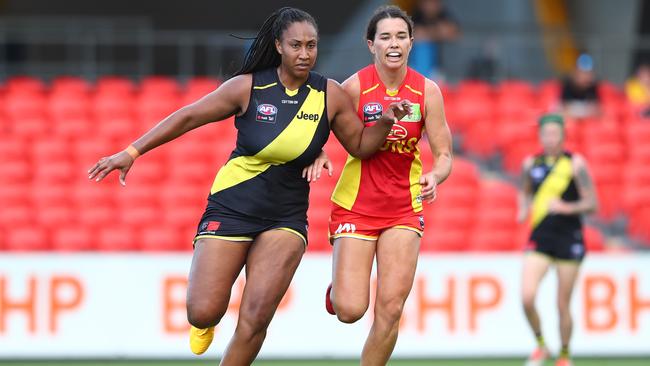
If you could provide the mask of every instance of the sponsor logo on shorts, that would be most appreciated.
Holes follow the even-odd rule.
[[[260,104],[257,108],[256,120],[259,122],[270,123],[275,123],[276,117],[278,110],[274,105],[270,104]]]
[[[364,122],[369,122],[379,120],[383,112],[383,108],[382,104],[375,102],[371,102],[366,104],[365,104],[363,108],[364,118]]]
[[[354,233],[356,230],[356,226],[355,224],[347,223],[343,223],[345,224],[340,224],[336,231],[335,230],[335,234],[340,234],[344,232],[349,233]]]
[[[217,221],[206,221],[201,224],[199,231],[199,234],[209,234],[214,235],[219,228],[221,223]]]
[[[424,216],[419,216],[420,229],[423,230],[424,230],[425,227]]]
[[[574,258],[581,258],[584,254],[584,247],[582,243],[575,243],[571,245],[571,253]]]

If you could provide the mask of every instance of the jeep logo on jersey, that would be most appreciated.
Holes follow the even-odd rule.
[[[257,108],[256,120],[260,122],[271,123],[275,123],[275,119],[277,114],[278,109],[274,105],[268,104],[260,104]]]
[[[318,121],[320,117],[320,115],[316,113],[317,114],[308,114],[303,111],[300,111],[300,115],[299,113],[296,117],[299,119],[314,121]]]
[[[364,118],[364,122],[369,122],[377,120],[381,117],[383,110],[383,106],[379,103],[374,102],[370,102],[370,103],[365,104],[363,108]]]
[[[399,140],[403,139],[407,137],[408,133],[406,128],[400,125],[396,124],[394,124],[386,139],[392,141]]]

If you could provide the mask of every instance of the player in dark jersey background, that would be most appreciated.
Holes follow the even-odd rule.
[[[525,365],[532,366],[543,365],[550,355],[542,334],[539,316],[535,308],[535,299],[539,284],[552,264],[556,267],[558,282],[557,300],[560,324],[561,350],[557,360],[556,366],[571,366],[569,347],[572,329],[572,318],[570,312],[570,300],[578,274],[580,264],[586,254],[582,230],[582,215],[592,213],[597,210],[597,201],[595,189],[585,159],[581,156],[564,150],[565,130],[563,116],[552,114],[542,116],[539,122],[539,138],[544,151],[540,154],[525,159],[522,171],[522,189],[520,196],[519,221],[523,222],[530,213],[531,234],[524,259],[522,282],[522,300],[526,316],[537,342],[537,346]]]
[[[311,72],[316,60],[318,35],[315,21],[307,12],[287,7],[276,11],[266,20],[246,55],[242,68],[215,91],[170,115],[123,151],[101,159],[89,172],[89,179],[101,180],[113,170],[121,170],[120,181],[124,186],[126,175],[138,156],[197,127],[235,115],[238,132],[237,145],[229,160],[220,170],[211,189],[207,208],[199,224],[194,243],[195,249],[189,276],[187,303],[188,320],[191,324],[190,347],[197,355],[205,352],[213,339],[214,329],[227,310],[232,286],[245,265],[246,281],[235,332],[221,360],[221,365],[247,365],[252,363],[260,349],[276,309],[287,289],[305,250],[309,183],[303,177],[303,170],[319,155],[331,129],[349,153],[358,158],[368,157],[380,148],[394,123],[410,112],[409,101],[391,104],[374,126],[365,128],[356,113],[349,98],[338,83]]]

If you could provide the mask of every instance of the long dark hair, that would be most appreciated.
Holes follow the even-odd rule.
[[[313,25],[318,34],[318,28],[315,20],[310,14],[302,10],[291,7],[282,7],[274,12],[266,19],[245,56],[244,61],[240,69],[232,75],[235,76],[254,72],[281,65],[281,56],[277,51],[275,45],[275,40],[281,40],[282,33],[292,24],[296,22],[307,22]]]
[[[366,38],[368,40],[373,41],[376,35],[377,27],[378,22],[384,19],[389,18],[398,18],[402,19],[407,23],[408,29],[409,37],[413,37],[413,22],[409,16],[402,9],[398,7],[393,5],[383,6],[377,9],[370,20],[367,27]]]

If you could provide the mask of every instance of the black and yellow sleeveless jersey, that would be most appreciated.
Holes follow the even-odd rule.
[[[534,194],[533,199],[531,217],[531,226],[534,233],[553,235],[568,235],[573,236],[576,230],[582,230],[582,220],[581,215],[565,215],[549,214],[548,210],[549,202],[554,199],[559,199],[570,202],[576,201],[580,198],[574,178],[572,155],[568,152],[564,152],[559,158],[555,159],[542,154],[535,156],[534,163],[529,172],[529,176],[531,181]]]
[[[309,183],[301,176],[303,168],[311,164],[320,153],[329,136],[329,126],[326,105],[326,94],[327,78],[311,71],[306,83],[296,90],[292,91],[284,88],[278,77],[276,68],[254,73],[249,105],[245,113],[234,120],[238,131],[236,146],[228,161],[218,172],[211,189],[208,206],[224,207],[237,213],[263,219],[277,220],[292,219],[306,219],[309,195]]]

